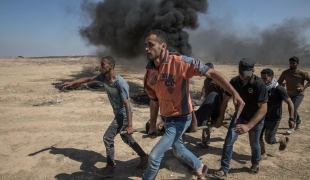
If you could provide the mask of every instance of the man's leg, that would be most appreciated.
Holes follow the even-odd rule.
[[[207,122],[211,117],[212,115],[217,113],[219,110],[220,102],[220,98],[219,94],[215,92],[211,92],[205,99],[201,106],[199,108],[196,112],[202,115],[202,116],[205,121],[205,122],[199,124],[201,125],[205,125],[209,122]],[[206,147],[210,144],[210,128],[205,128],[207,129],[203,129],[202,134],[202,139],[201,146]]]
[[[265,123],[264,126],[261,132],[260,137],[260,141],[261,155],[262,160],[267,159],[267,154],[265,150],[265,144],[263,138],[264,134],[266,130]],[[265,136],[266,138],[266,133]]]
[[[107,164],[106,167],[101,170],[97,171],[96,170],[96,174],[102,177],[113,177],[114,173],[115,166],[114,155],[114,139],[117,134],[119,131],[122,125],[119,125],[117,122],[117,117],[115,117],[115,118],[110,125],[106,131],[103,137],[103,139],[106,149]]]
[[[176,127],[172,125],[174,123],[166,123],[165,121],[165,133],[153,148],[149,156],[147,167],[143,175],[142,179],[145,180],[154,180],[158,172],[160,164],[165,152],[170,148],[175,140],[177,134]]]
[[[299,95],[291,97],[291,99],[294,105],[294,118],[296,125],[295,130],[299,130],[302,123],[302,122],[299,115],[297,111],[304,97],[304,95]]]
[[[280,121],[265,121],[265,125],[263,125],[267,128],[266,133],[265,139],[268,144],[273,144],[280,143],[279,149],[282,150],[284,150],[286,147],[289,139],[286,137],[282,135],[278,136],[276,136],[277,131],[280,123]]]
[[[185,117],[188,119],[185,121],[174,122],[171,126],[175,126],[176,132],[177,132],[174,140],[172,145],[172,149],[175,156],[183,160],[188,164],[196,171],[201,165],[202,164],[198,158],[185,147],[182,139],[182,135],[190,124],[191,120],[191,117]]]
[[[147,155],[140,146],[135,140],[132,136],[132,135],[125,134],[121,134],[121,136],[122,140],[132,148],[140,157],[141,161],[139,165],[136,167],[139,169],[144,169],[147,164],[148,157]],[[117,133],[119,133],[119,131],[124,129],[126,128],[128,124],[127,117],[125,116],[123,116],[123,124],[121,129],[119,129]]]
[[[222,155],[221,160],[221,166],[220,170],[224,172],[224,173],[228,173],[230,165],[230,161],[232,157],[233,150],[233,146],[238,137],[238,134],[235,132],[234,127],[235,129],[236,125],[241,124],[242,120],[240,117],[239,118],[235,124],[234,121],[231,121],[227,134],[225,140],[223,147]],[[236,118],[235,117],[235,115],[234,115],[232,119]]]
[[[248,133],[249,133],[249,139],[251,148],[252,156],[251,163],[252,161],[251,172],[254,173],[258,173],[259,169],[259,166],[258,166],[261,159],[261,153],[260,144],[259,144],[261,132],[264,125],[264,120],[262,120],[256,124]]]

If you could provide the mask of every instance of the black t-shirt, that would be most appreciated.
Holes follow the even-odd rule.
[[[279,86],[275,87],[277,88],[272,88],[272,89],[268,91],[269,100],[268,101],[268,108],[265,120],[277,120],[275,121],[281,120],[282,116],[282,101],[289,98],[289,97],[286,91],[283,87]]]
[[[265,84],[261,78],[253,74],[248,83],[244,84],[243,85],[242,81],[238,75],[230,80],[230,83],[238,93],[245,103],[245,105],[242,112],[240,116],[246,119],[250,120],[258,110],[259,108],[257,103],[261,103],[268,102],[268,93]],[[225,95],[231,96],[228,92],[224,92],[227,94]]]

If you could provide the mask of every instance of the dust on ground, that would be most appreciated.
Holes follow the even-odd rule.
[[[100,179],[93,172],[99,168],[104,167],[106,162],[105,149],[102,139],[104,133],[114,116],[105,91],[101,88],[85,88],[78,90],[64,92],[56,88],[52,83],[58,83],[87,75],[92,76],[96,74],[97,59],[84,57],[75,58],[63,57],[61,58],[6,58],[0,58],[0,139],[1,143],[0,156],[0,179],[19,179]],[[231,168],[228,175],[229,179],[310,179],[310,146],[309,142],[310,134],[309,100],[310,90],[307,88],[304,99],[299,109],[300,114],[304,123],[301,130],[292,134],[287,149],[282,152],[278,150],[278,145],[266,145],[268,159],[261,162],[259,174],[253,175],[248,173],[250,165],[251,153],[247,134],[239,137],[234,146],[233,156],[231,162]],[[201,131],[185,135],[185,145],[191,151],[204,163],[209,166],[208,178],[212,180],[212,172],[219,169],[223,143],[227,130],[223,128],[213,129],[211,147],[205,150],[195,145],[200,139]],[[140,160],[137,154],[123,142],[119,135],[115,138],[115,158],[117,163],[114,179],[141,179],[143,171],[134,169]],[[189,166],[175,157],[171,149],[166,152],[156,179],[196,179],[195,174]],[[131,88],[130,95],[135,95],[143,89],[144,68],[135,64],[126,63],[122,65],[117,63],[116,70],[129,84]],[[142,128],[149,117],[149,110],[147,106],[137,106],[134,110],[134,127]],[[215,64],[215,69],[220,71],[229,79],[237,74],[237,65],[229,64]],[[159,139],[143,139],[141,133],[134,133],[134,137],[148,154]],[[191,93],[198,93],[201,89],[204,78],[195,77],[190,81]],[[256,65],[256,75],[263,69],[268,67],[274,69],[276,79],[287,66]],[[284,102],[283,107],[284,115],[277,134],[285,133],[288,118],[287,107]],[[309,72],[310,67],[302,67],[302,62],[300,68]]]

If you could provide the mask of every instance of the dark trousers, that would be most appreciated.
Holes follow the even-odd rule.
[[[202,126],[206,125],[211,116],[212,119],[215,123],[219,116],[221,102],[221,98],[219,94],[216,92],[212,92],[207,96],[206,97],[201,105],[198,110],[195,111],[195,114],[198,122],[198,126]]]
[[[294,119],[297,124],[300,123],[301,119],[300,121],[300,117],[297,111],[304,97],[304,95],[300,94],[301,95],[294,96],[290,96],[291,99],[294,105]]]
[[[271,144],[273,144],[277,143],[276,136],[277,131],[280,123],[280,121],[271,121],[265,120],[264,125],[264,126],[260,135],[260,141],[263,141],[263,136],[265,132],[265,139],[266,143]]]
[[[117,114],[114,119],[106,131],[103,137],[103,140],[106,148],[107,164],[111,166],[115,166],[114,155],[114,139],[117,134],[122,130],[126,128],[128,124],[127,117],[123,115]],[[132,135],[125,134],[121,134],[121,136],[122,140],[132,148],[140,157],[144,157],[146,154],[142,149],[138,143],[136,142],[132,136]]]
[[[217,92],[210,92],[205,98],[203,102],[197,111],[195,111],[195,113],[197,120],[198,126],[203,126],[207,125],[208,122],[210,118],[211,118],[211,122],[208,123],[211,123],[212,124],[216,122],[218,118],[220,113],[221,97]],[[207,129],[203,129],[202,136],[202,141],[207,143],[208,145],[210,142],[210,140],[211,128],[205,128]]]

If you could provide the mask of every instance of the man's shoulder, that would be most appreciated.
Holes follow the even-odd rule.
[[[122,76],[118,75],[116,81],[118,83],[127,83],[127,82]]]
[[[291,74],[291,73],[290,69],[287,69],[282,72],[283,75],[287,74]]]
[[[105,78],[106,79],[104,75],[102,74],[97,74],[95,77],[96,80],[104,82]]]

